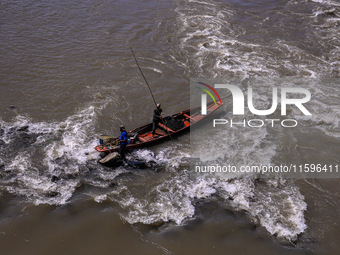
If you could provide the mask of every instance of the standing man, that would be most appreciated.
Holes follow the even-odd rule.
[[[155,110],[154,109],[153,120],[153,129],[152,134],[153,138],[157,138],[155,136],[155,132],[158,127],[159,122],[160,122],[162,117],[161,116],[162,109],[161,108],[161,104],[157,104],[157,106]]]
[[[126,126],[122,125],[120,127],[121,136],[120,134],[120,148],[119,153],[124,160],[125,157],[125,148],[128,142],[127,131],[126,133],[125,127]]]

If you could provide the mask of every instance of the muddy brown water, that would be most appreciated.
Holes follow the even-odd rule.
[[[302,126],[283,132],[265,129],[248,130],[221,130],[222,136],[211,138],[214,143],[226,139],[223,147],[212,146],[204,152],[207,158],[218,160],[222,158],[234,163],[266,163],[271,162],[339,164],[340,147],[339,112],[339,32],[340,2],[333,0],[309,1],[247,1],[243,0],[225,1],[148,1],[56,1],[17,1],[1,1],[0,6],[0,53],[0,238],[1,254],[259,254],[339,254],[340,194],[339,180],[336,175],[331,178],[310,178],[266,180],[249,177],[230,179],[220,176],[193,175],[189,170],[190,143],[188,134],[162,144],[130,154],[131,160],[146,160],[149,166],[140,170],[130,165],[124,165],[114,170],[98,165],[98,154],[93,150],[99,134],[118,135],[118,127],[123,123],[129,130],[152,121],[153,102],[131,55],[129,44],[133,47],[156,98],[162,105],[165,116],[189,108],[189,81],[191,77],[221,78],[229,77],[244,81],[253,77],[286,77],[311,80],[309,88],[313,96],[310,107],[314,117],[302,121]]]

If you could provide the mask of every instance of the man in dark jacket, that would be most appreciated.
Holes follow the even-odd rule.
[[[154,109],[153,118],[153,128],[152,135],[155,139],[155,132],[158,127],[159,122],[161,122],[161,111],[162,113],[161,105],[159,104],[157,104],[157,106],[155,110]]]
[[[121,133],[120,138],[120,148],[119,153],[124,160],[125,157],[125,148],[128,143],[128,139],[126,129],[125,131],[125,126],[123,125],[121,125],[120,128]]]

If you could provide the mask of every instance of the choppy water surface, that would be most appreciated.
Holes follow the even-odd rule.
[[[62,252],[92,254],[163,254],[337,254],[340,249],[338,238],[340,187],[337,179],[258,179],[254,177],[227,178],[222,175],[196,175],[189,171],[190,148],[188,135],[151,148],[133,152],[128,158],[135,160],[145,159],[147,163],[143,169],[125,165],[113,170],[97,164],[98,155],[94,150],[98,134],[118,134],[118,126],[124,123],[129,130],[151,121],[153,103],[127,46],[133,46],[158,101],[162,102],[165,116],[189,108],[189,77],[232,78],[243,82],[250,78],[271,78],[289,77],[296,80],[310,80],[308,88],[313,96],[309,109],[313,115],[312,119],[301,119],[302,125],[289,131],[264,129],[240,130],[222,130],[220,136],[212,138],[209,152],[202,148],[205,160],[228,160],[232,164],[312,162],[332,164],[339,164],[340,147],[338,78],[340,67],[339,47],[340,3],[336,1],[188,1],[1,1],[0,6],[1,55],[0,62],[0,184],[0,241],[4,254],[58,254]],[[265,88],[259,87],[254,90],[261,106],[268,106]]]

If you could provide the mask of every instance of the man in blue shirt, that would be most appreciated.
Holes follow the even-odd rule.
[[[121,133],[120,138],[120,148],[119,153],[124,160],[125,157],[125,148],[128,142],[127,131],[126,133],[125,126],[123,125],[121,125],[120,128]]]

